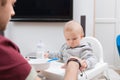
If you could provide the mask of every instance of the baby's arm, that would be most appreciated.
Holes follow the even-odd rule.
[[[47,52],[49,53],[44,53],[44,58],[51,58],[49,59],[55,58],[59,58],[59,52]]]
[[[97,63],[97,59],[93,52],[92,48],[90,46],[86,45],[83,49],[83,52],[80,54],[82,55],[81,58],[83,61],[84,59],[87,65],[86,68],[89,69],[94,68],[95,64]]]

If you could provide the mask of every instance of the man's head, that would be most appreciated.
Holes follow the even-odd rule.
[[[66,41],[67,45],[71,47],[75,47],[79,45],[80,44],[80,40],[83,38],[84,34],[82,26],[78,23],[72,20],[72,21],[67,22],[65,25],[64,30],[64,34]]]
[[[7,24],[11,18],[11,15],[12,17],[15,13],[13,9],[14,3],[17,1],[15,0],[0,0],[0,31],[4,31],[6,28]]]

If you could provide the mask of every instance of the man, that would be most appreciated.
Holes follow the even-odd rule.
[[[41,80],[37,75],[36,71],[34,70],[22,56],[20,53],[19,48],[11,41],[3,36],[0,35],[0,80]],[[13,9],[14,3],[17,1],[15,0],[0,0],[0,31],[4,31],[6,28],[7,24],[11,18],[11,16],[15,15],[15,13]],[[66,71],[65,79],[63,80],[70,80],[71,76],[72,76],[72,80],[76,80],[77,79],[77,75],[78,67],[79,66],[76,62],[72,61],[70,61],[67,66]],[[73,68],[71,70],[71,66],[72,67],[74,67],[74,71]],[[76,75],[75,77],[73,76]],[[69,76],[70,74],[70,78]],[[72,72],[73,71],[75,72]]]
[[[35,70],[33,69],[32,68],[28,63],[22,56],[20,53],[20,52],[17,46],[11,41],[2,36],[0,36],[0,80],[41,80],[41,79],[37,77],[37,74]],[[11,15],[12,17],[15,13],[13,9],[14,3],[17,1],[15,0],[0,0],[0,31],[4,31],[6,28],[7,24],[11,18]]]

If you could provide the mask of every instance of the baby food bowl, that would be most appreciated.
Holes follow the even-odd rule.
[[[30,64],[38,71],[43,70],[45,70],[49,68],[50,64],[47,59],[31,59],[28,61],[29,63]]]

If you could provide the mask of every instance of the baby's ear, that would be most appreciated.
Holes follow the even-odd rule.
[[[85,35],[80,35],[81,38],[85,37],[83,36]]]

